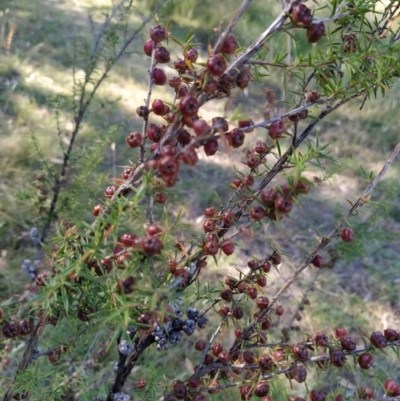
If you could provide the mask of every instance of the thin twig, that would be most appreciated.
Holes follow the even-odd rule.
[[[250,325],[245,329],[244,334],[246,335],[254,331],[256,326],[267,313],[272,310],[273,307],[282,295],[297,279],[300,274],[307,268],[314,258],[316,254],[330,244],[333,239],[337,237],[341,228],[348,218],[352,215],[363,205],[369,201],[368,196],[373,190],[377,184],[383,177],[399,152],[400,152],[400,142],[396,147],[380,172],[375,178],[367,187],[363,193],[339,222],[337,226],[328,237],[322,238],[318,246],[316,246],[309,256],[305,260],[302,265],[298,268],[289,279],[274,296],[268,306],[251,325]],[[237,339],[231,348],[230,351],[234,352],[240,348],[243,340]]]
[[[219,36],[217,41],[213,49],[212,53],[215,54],[219,51],[225,40],[228,36],[233,30],[240,19],[250,4],[252,0],[244,0],[240,7],[239,8],[236,12],[232,19],[223,33]]]
[[[71,135],[70,142],[67,151],[64,155],[63,163],[59,177],[56,177],[55,182],[52,201],[47,216],[48,216],[43,228],[41,237],[41,241],[43,244],[46,240],[50,226],[54,218],[56,207],[61,190],[66,177],[69,162],[76,138],[79,132],[88,108],[99,88],[117,61],[124,55],[126,50],[133,41],[158,11],[168,0],[160,0],[160,1],[151,14],[151,15],[144,19],[141,24],[124,43],[114,59],[109,62],[103,73],[94,86],[87,98],[86,95],[86,86],[90,80],[89,76],[85,75],[85,81],[82,88],[79,103],[79,108],[74,120],[75,125]]]

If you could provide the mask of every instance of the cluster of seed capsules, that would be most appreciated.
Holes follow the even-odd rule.
[[[210,124],[198,115],[201,107],[208,99],[226,97],[233,87],[247,88],[252,76],[246,67],[242,67],[235,78],[225,76],[230,57],[235,54],[238,44],[233,34],[229,34],[218,52],[208,56],[206,63],[197,62],[199,55],[196,49],[190,45],[185,46],[183,57],[176,59],[170,67],[178,74],[168,79],[163,68],[152,68],[151,73],[152,82],[156,85],[168,85],[175,90],[174,103],[168,103],[160,99],[154,99],[151,105],[138,107],[137,114],[146,120],[146,133],[132,132],[126,137],[126,144],[131,148],[144,148],[146,139],[152,143],[149,150],[153,155],[147,159],[146,168],[155,172],[159,180],[155,187],[155,201],[162,204],[167,200],[162,190],[166,187],[173,187],[178,180],[180,162],[193,166],[198,162],[198,150],[201,146],[207,156],[215,155],[221,142],[225,147],[240,148],[245,142],[245,134],[253,131],[251,118],[239,121],[236,127],[230,129],[228,122],[223,117],[214,117]],[[168,37],[168,33],[164,26],[157,25],[150,28],[150,38],[144,45],[144,53],[154,58],[156,65],[171,63],[170,53],[162,44]],[[271,139],[276,140],[282,137],[287,125],[307,117],[307,109],[296,114],[290,115],[287,121],[277,118],[268,126],[268,132]],[[270,150],[264,142],[258,141],[253,152],[248,152],[245,164],[253,171],[265,161],[265,157]],[[118,185],[111,185],[105,189],[105,197],[112,198],[118,189]],[[134,173],[136,167],[127,167],[121,175],[125,181]],[[164,124],[148,122],[151,113],[164,119]],[[314,95],[308,101],[319,99],[316,91],[310,91]],[[163,137],[169,132],[168,138]]]
[[[327,369],[330,364],[340,368],[346,364],[346,356],[358,355],[358,364],[361,369],[368,370],[373,366],[374,360],[372,353],[364,351],[356,351],[356,342],[344,328],[337,328],[332,339],[322,332],[317,333],[306,342],[292,345],[285,344],[280,347],[275,347],[271,354],[265,353],[258,356],[255,351],[247,350],[232,352],[225,350],[220,343],[214,343],[204,358],[204,366],[212,367],[212,364],[222,364],[231,367],[220,371],[223,379],[237,381],[239,375],[243,375],[243,379],[248,383],[239,386],[240,398],[245,401],[250,399],[253,395],[262,398],[262,401],[274,401],[272,397],[268,395],[270,388],[268,381],[264,380],[258,381],[260,371],[264,375],[271,374],[276,371],[280,371],[285,374],[288,379],[302,383],[306,381],[307,371],[303,363],[313,362],[310,352],[318,348],[329,349],[329,353],[323,353],[314,362],[322,369]],[[400,340],[399,332],[389,328],[382,333],[378,331],[372,333],[369,340],[372,348],[384,349],[391,342],[395,342]],[[175,396],[182,394],[189,388],[193,389],[201,387],[204,383],[195,377],[190,377],[186,384],[180,382],[178,392],[173,389]],[[400,396],[400,385],[389,379],[384,384],[384,389],[387,395],[394,397]],[[220,382],[216,378],[218,369],[207,370],[211,380],[207,386],[212,388],[208,392],[212,394],[217,393]],[[328,391],[315,389],[308,394],[311,401],[325,401],[328,396]],[[372,399],[376,392],[369,388],[361,387],[357,393],[358,399]],[[198,340],[194,346],[196,351],[203,352],[207,346],[206,341]],[[303,397],[289,397],[289,401],[305,401]],[[344,396],[340,394],[335,397],[335,401],[344,401]],[[200,367],[196,366],[195,371]]]

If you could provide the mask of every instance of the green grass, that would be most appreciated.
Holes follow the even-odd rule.
[[[0,294],[3,299],[15,297],[29,280],[19,268],[25,258],[35,259],[36,251],[29,239],[29,228],[42,222],[41,206],[48,207],[49,200],[39,203],[37,190],[32,185],[36,176],[45,170],[44,161],[51,171],[56,171],[63,154],[59,144],[67,145],[71,125],[71,97],[74,43],[93,43],[87,13],[92,15],[94,30],[98,31],[109,1],[79,1],[20,0],[17,7],[9,1],[10,16],[17,24],[9,55],[0,55],[0,251]],[[311,136],[312,141],[317,135],[322,143],[330,143],[331,154],[341,163],[325,163],[326,171],[311,169],[305,176],[316,183],[309,195],[300,201],[302,207],[278,225],[269,224],[258,229],[259,239],[245,243],[239,238],[242,249],[232,257],[222,259],[217,267],[210,261],[203,277],[217,289],[226,274],[242,268],[251,256],[263,257],[272,251],[264,239],[279,245],[285,254],[281,271],[272,273],[264,294],[271,297],[300,264],[317,240],[316,226],[325,236],[329,234],[349,206],[345,199],[355,200],[366,186],[359,165],[376,174],[398,139],[397,126],[398,91],[396,86],[384,99],[371,100],[359,111],[361,100],[356,100],[322,122]],[[399,245],[398,227],[399,211],[398,163],[394,163],[388,177],[378,186],[372,199],[384,206],[365,205],[365,215],[350,220],[358,239],[351,245],[336,242],[332,245],[341,258],[333,270],[324,271],[309,298],[311,302],[298,325],[307,333],[343,326],[358,334],[361,327],[367,333],[398,324],[396,318],[400,307],[398,297]],[[73,223],[83,220],[91,221],[91,207],[103,198],[103,190],[130,160],[135,160],[135,153],[125,146],[125,134],[142,126],[134,111],[146,96],[149,59],[141,54],[142,37],[133,44],[132,53],[115,66],[97,96],[92,112],[88,114],[78,138],[66,189],[62,194],[59,218],[69,217]],[[232,166],[242,170],[243,153],[238,150],[230,159],[223,153],[212,163],[205,156],[194,169],[184,167],[176,192],[169,199],[174,215],[181,211],[184,222],[200,228],[202,209],[208,205],[219,206],[217,194],[224,202],[230,194],[228,184],[236,176]],[[197,338],[208,339],[209,331],[203,331],[183,340],[179,346],[161,354],[153,348],[148,350],[128,384],[129,389],[138,377],[147,377],[167,366],[162,383],[188,376],[200,357],[192,348]],[[178,12],[189,13],[183,1],[173,17],[171,29],[182,39],[188,27],[197,32],[199,40],[205,38],[225,12],[224,1],[215,6],[213,19],[197,19],[187,14],[184,19]],[[255,115],[261,120],[264,105],[263,90],[265,85],[279,91],[280,78],[274,71],[263,84],[250,87],[248,97],[237,92],[229,114],[238,105],[244,115]],[[253,3],[249,18],[238,25],[241,42],[246,43],[268,25],[269,17],[263,17],[269,5]],[[286,312],[281,321],[288,320],[300,301],[305,288],[313,281],[314,272],[310,268],[282,299]],[[115,349],[92,370],[85,370],[79,381],[93,383],[104,374],[103,393],[111,380],[110,370],[116,358]],[[388,351],[389,358],[379,358],[372,374],[376,381],[382,380],[397,367],[395,353]],[[304,385],[294,385],[293,391],[288,390],[286,377],[275,382],[272,394],[277,401],[286,400],[289,395],[306,393]],[[51,327],[44,332],[42,348],[61,342],[66,333]],[[86,364],[85,352],[96,330],[88,333],[74,351]],[[349,368],[343,375],[335,370],[334,377],[346,377],[353,385],[367,381],[367,373],[355,377]],[[310,389],[317,375],[321,382],[332,379],[331,374],[310,368]],[[217,112],[224,115],[223,104],[205,106],[204,118],[209,119]],[[236,389],[209,399],[231,401],[238,400]],[[227,346],[232,338],[232,329],[225,328],[219,338]],[[268,338],[278,339],[281,331],[276,320]],[[110,339],[114,333],[112,329],[101,333],[98,342]],[[141,15],[133,15],[129,22],[130,29],[138,24]],[[99,388],[89,390],[82,399],[89,399],[99,393]],[[76,67],[81,77],[83,61],[76,56]],[[56,110],[61,121],[62,133],[57,135]],[[157,88],[155,97],[168,95],[167,89]],[[87,156],[96,154],[98,163],[93,166]],[[260,129],[254,135],[263,139],[267,131]],[[215,328],[219,319],[215,314],[210,326]],[[107,103],[107,107],[96,112],[99,105]],[[205,10],[200,2],[196,14]],[[11,379],[12,371],[8,370],[4,377]],[[51,191],[53,183],[49,178],[47,184]],[[47,374],[52,367],[47,366],[42,374]],[[116,147],[114,161],[111,143]],[[292,340],[305,340],[300,335]]]

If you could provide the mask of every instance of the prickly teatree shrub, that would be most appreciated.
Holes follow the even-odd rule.
[[[250,45],[236,41],[234,29],[250,2],[245,0],[225,30],[219,31],[215,42],[204,57],[190,33],[183,42],[173,36],[173,27],[158,24],[151,27],[142,48],[149,61],[148,98],[137,106],[137,115],[143,120],[142,131],[126,134],[126,145],[134,150],[120,177],[104,189],[104,202],[93,205],[94,222],[61,221],[51,244],[41,243],[44,255],[40,266],[26,266],[34,280],[25,292],[22,306],[3,299],[0,315],[4,345],[2,365],[8,379],[3,379],[4,399],[177,400],[199,401],[228,397],[245,400],[329,400],[394,398],[400,396],[400,382],[395,372],[387,372],[381,384],[368,386],[366,372],[372,372],[377,355],[398,352],[400,337],[397,328],[377,328],[373,333],[325,326],[312,333],[284,320],[288,305],[282,302],[282,296],[306,269],[325,270],[336,264],[335,244],[351,247],[358,231],[349,225],[398,153],[397,146],[381,171],[326,236],[321,236],[302,260],[294,260],[290,278],[274,293],[270,285],[286,263],[285,252],[259,228],[271,225],[283,225],[317,190],[304,174],[311,164],[322,167],[325,159],[330,159],[328,148],[321,140],[308,141],[308,137],[324,118],[350,102],[364,103],[372,96],[389,89],[400,72],[400,35],[394,26],[399,9],[398,2],[352,1],[341,3],[335,1],[306,4],[297,0],[287,3],[271,25]],[[178,195],[183,176],[211,158],[241,157],[243,168],[232,175],[231,183],[220,182],[221,196],[205,208],[200,231],[187,225],[169,204]],[[279,69],[284,78],[279,102],[276,91],[265,89],[266,107],[263,120],[256,115],[234,121],[229,114],[204,117],[207,102],[222,102],[251,85],[262,85],[263,77]],[[252,257],[234,273],[224,273],[224,266],[217,267],[224,279],[206,284],[207,269],[248,247],[255,241],[262,242],[265,252]],[[348,376],[349,372],[362,379],[350,388],[329,380],[332,374]],[[295,46],[287,52],[271,53],[272,44],[286,39]],[[164,86],[166,95],[161,99],[151,96],[155,86]],[[172,56],[168,48],[173,44],[180,47],[179,57]],[[204,189],[194,181],[189,190],[196,195]],[[294,317],[298,317],[308,303],[305,295]],[[189,375],[185,373],[188,362],[195,367]],[[32,230],[32,237],[39,243],[39,232]],[[51,347],[42,348],[44,338]],[[143,375],[139,367],[148,366]]]

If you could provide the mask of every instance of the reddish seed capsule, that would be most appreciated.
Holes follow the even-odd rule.
[[[223,308],[222,306],[219,310],[219,313],[223,316],[227,316],[230,312],[230,308],[226,306],[225,306]]]
[[[270,272],[271,266],[271,264],[267,261],[263,263],[262,262],[261,269],[262,269],[264,273],[266,273]]]
[[[182,81],[180,77],[173,77],[169,79],[168,78],[168,82],[170,86],[174,88],[178,88],[181,84]]]
[[[19,333],[21,336],[25,336],[31,333],[32,329],[32,325],[30,321],[26,319],[22,319],[19,323]],[[1,319],[1,315],[0,317]]]
[[[387,345],[387,341],[383,334],[381,332],[377,331],[376,331],[371,334],[370,339],[371,343],[377,348],[381,349],[386,347]]]
[[[260,193],[260,197],[262,201],[265,205],[269,207],[273,207],[275,203],[275,201],[278,197],[279,195],[278,191],[274,188],[269,188],[264,190]]]
[[[211,348],[212,351],[215,356],[218,356],[219,353],[223,351],[223,348],[221,344],[219,343],[215,343]]]
[[[263,154],[266,153],[267,149],[267,145],[263,142],[261,141],[257,141],[254,151],[259,154]]]
[[[92,210],[92,214],[95,216],[98,216],[101,212],[103,209],[103,205],[99,204],[95,206],[94,206]]]
[[[248,156],[247,159],[246,163],[247,165],[250,169],[254,169],[258,167],[261,163],[260,157],[256,154],[252,154]]]
[[[349,351],[352,351],[356,349],[356,343],[352,337],[348,335],[346,335],[340,337],[340,341],[342,349]]]
[[[274,364],[272,359],[269,355],[265,354],[264,354],[260,356],[258,360],[258,364],[261,370],[265,372],[265,371],[269,371],[273,368]]]
[[[175,396],[178,400],[182,400],[186,398],[187,392],[186,387],[183,385],[177,385],[173,387],[173,391]]]
[[[157,47],[154,52],[154,57],[156,62],[161,63],[168,63],[170,60],[170,54],[168,50],[164,47]]]
[[[165,204],[165,203],[167,199],[167,198],[164,194],[160,193],[157,193],[155,196],[155,201],[160,204]]]
[[[143,50],[146,55],[150,57],[152,56],[152,52],[154,47],[154,41],[150,39],[144,43]]]
[[[293,202],[292,202],[291,198],[284,196],[286,197],[278,197],[275,201],[275,208],[279,213],[284,214],[288,213],[291,211]]]
[[[256,303],[259,308],[264,309],[268,307],[269,303],[269,299],[266,297],[262,296],[257,298]]]
[[[207,366],[211,364],[212,362],[213,364],[214,359],[210,354],[206,354],[204,361],[204,364]]]
[[[205,232],[213,232],[215,230],[216,226],[215,220],[211,219],[206,219],[203,224],[203,228]]]
[[[153,236],[149,236],[144,238],[141,244],[143,252],[148,255],[152,256],[161,252],[163,245],[161,241],[158,237]]]
[[[365,354],[360,355],[358,359],[358,361],[360,368],[367,370],[372,367],[372,366],[374,363],[374,358],[372,354],[368,353],[363,353]]]
[[[207,68],[211,75],[213,75],[218,77],[222,76],[225,71],[227,67],[227,65],[224,57],[220,54],[216,54],[209,57],[206,64]]]
[[[306,347],[302,344],[297,344],[293,346],[291,350],[296,359],[301,360],[299,361],[304,361],[308,359],[308,351]]]
[[[250,364],[254,363],[256,359],[253,353],[252,352],[247,350],[243,352],[242,356],[245,363]]]
[[[224,41],[221,48],[221,51],[226,54],[234,54],[236,50],[237,46],[237,42],[233,34],[229,34]]]
[[[122,293],[128,294],[132,293],[134,290],[135,279],[133,276],[129,276],[129,277],[122,279],[118,280],[117,287],[116,286],[117,293]]]
[[[242,185],[242,181],[240,179],[236,179],[232,181],[231,185],[236,188],[238,188]]]
[[[237,76],[236,80],[236,84],[240,89],[244,89],[248,86],[250,82],[250,78],[249,74],[245,71],[241,71]]]
[[[346,362],[346,357],[343,351],[338,349],[336,349],[332,351],[331,357],[331,361],[334,366],[339,367],[343,367]]]
[[[320,254],[316,254],[311,263],[316,267],[318,268],[322,267],[324,263],[323,258]]]
[[[203,351],[205,348],[207,344],[206,342],[202,340],[198,340],[195,344],[195,346],[194,346],[197,351]]]
[[[206,135],[210,133],[211,132],[211,128],[207,123],[205,120],[199,119],[193,122],[193,129],[196,135],[199,136]]]
[[[154,68],[152,76],[153,82],[156,85],[162,86],[165,85],[167,78],[167,77],[165,73],[162,69],[156,68]]]
[[[350,34],[345,37],[343,45],[343,51],[346,53],[353,53],[357,52],[357,39],[355,34]]]
[[[273,122],[269,127],[268,131],[271,138],[272,139],[279,139],[282,135],[284,131],[284,125],[281,119],[277,121]]]
[[[371,400],[373,399],[375,395],[373,390],[369,388],[363,387],[361,387],[357,392],[357,394],[360,399],[364,399]]]
[[[282,306],[278,306],[275,310],[275,314],[278,316],[282,316],[284,312],[284,310]]]
[[[112,198],[116,191],[117,191],[118,187],[114,185],[110,186],[108,186],[105,191],[104,194],[107,198]]]
[[[350,228],[347,228],[343,229],[340,235],[343,241],[346,242],[352,242],[354,238],[354,233],[352,229]]]
[[[253,300],[257,298],[257,289],[254,287],[248,287],[247,290],[247,294],[251,300],[252,298]]]
[[[216,117],[212,118],[212,128],[219,132],[223,132],[223,133],[228,131],[229,127],[227,120],[221,117]]]
[[[231,356],[229,352],[227,351],[222,351],[217,355],[219,360],[224,364],[229,364],[229,363],[231,360]]]
[[[342,328],[339,328],[335,329],[335,337],[338,338],[343,337],[341,336],[349,335],[349,334],[346,329]]]
[[[384,384],[384,387],[386,394],[395,397],[400,396],[400,385],[395,382],[391,380],[386,380]]]
[[[178,107],[183,116],[192,117],[196,116],[199,106],[198,102],[196,98],[192,96],[187,96],[183,97],[178,105]]]
[[[211,94],[215,93],[218,88],[219,84],[218,83],[214,78],[210,77],[207,82],[203,87],[203,92],[207,94]]]
[[[198,51],[194,48],[190,48],[190,49],[186,51],[185,55],[185,59],[193,63],[197,61],[198,57]]]
[[[187,130],[183,129],[181,130],[180,130],[178,135],[177,140],[179,143],[184,145],[189,144],[191,140],[191,136],[189,132]]]
[[[196,164],[198,160],[198,156],[196,151],[195,149],[191,147],[188,151],[181,156],[183,162],[188,165],[191,166],[195,165]]]
[[[261,325],[261,330],[269,330],[269,329],[271,325],[271,321],[270,320],[266,320],[262,322]]]
[[[251,208],[249,214],[251,218],[257,221],[262,220],[265,216],[265,211],[262,207],[258,206],[254,206],[256,207]]]
[[[158,24],[159,25],[152,26],[149,31],[150,36],[153,41],[159,43],[157,42],[161,42],[168,38],[168,33],[166,29],[162,25]]]
[[[163,101],[159,99],[154,99],[154,100],[152,103],[152,109],[155,114],[161,116],[165,114],[164,112],[165,110],[165,105]]]
[[[271,257],[271,262],[276,266],[282,263],[281,258],[281,257],[278,253],[274,253]]]
[[[133,169],[131,168],[125,168],[122,173],[121,175],[124,180],[127,180],[130,176],[133,171]]]
[[[248,133],[253,132],[254,130],[253,128],[249,129],[247,128],[254,124],[253,120],[249,119],[247,120],[242,120],[238,121],[238,128],[247,132]]]
[[[186,65],[185,60],[181,59],[178,59],[174,61],[174,66],[178,71],[182,71],[186,70],[187,66]]]
[[[158,169],[160,173],[164,176],[174,176],[174,177],[178,174],[179,168],[179,161],[174,158],[176,157],[166,155],[161,157],[158,162]]]
[[[45,286],[45,282],[48,278],[48,273],[46,272],[42,272],[41,274],[40,272],[36,278],[35,282],[37,286]]]
[[[256,386],[254,390],[254,394],[258,397],[263,397],[267,395],[269,391],[269,386],[267,382],[265,381],[260,381]]]
[[[194,389],[200,387],[201,383],[200,379],[194,377],[190,377],[187,381],[187,385],[191,388]]]
[[[328,346],[329,340],[326,334],[322,332],[318,332],[314,337],[314,340],[317,346],[324,347]]]
[[[232,301],[233,297],[232,291],[229,289],[225,289],[221,291],[220,295],[222,299],[228,302]]]
[[[244,316],[244,312],[242,308],[238,306],[237,306],[232,309],[232,315],[234,318],[239,320],[240,319]]]
[[[235,216],[234,215],[231,211],[226,211],[228,212],[223,213],[221,217],[222,217],[222,221],[223,221],[225,225],[229,226],[233,224],[234,224],[235,220]]]
[[[385,337],[387,341],[396,341],[400,340],[400,337],[398,332],[394,329],[389,328],[384,330],[384,337]]]
[[[307,27],[311,24],[312,20],[312,17],[311,10],[307,8],[304,4],[296,4],[292,9],[291,13],[291,17],[293,24],[299,27]]]
[[[307,29],[307,38],[310,43],[315,43],[317,42],[324,36],[325,32],[325,26],[323,22],[318,22],[320,23],[311,24]]]
[[[138,389],[142,389],[146,387],[147,383],[145,379],[140,379],[136,382],[136,386]]]
[[[237,129],[234,129],[229,133],[227,137],[230,144],[233,148],[238,148],[242,146],[244,142],[245,136],[243,132],[239,129],[235,128]]]
[[[248,262],[247,264],[249,268],[253,271],[258,270],[260,266],[259,265],[258,261],[254,259],[253,259],[249,261]]]
[[[216,213],[216,209],[214,207],[210,206],[206,208],[205,208],[203,212],[205,216],[210,217],[214,217]]]
[[[203,145],[205,154],[208,156],[210,156],[215,155],[218,150],[219,146],[218,145],[218,141],[213,139],[208,141]]]
[[[48,358],[51,364],[53,364],[59,361],[61,357],[61,350],[62,349],[58,348],[52,351],[48,354]]]
[[[306,381],[307,377],[307,371],[303,364],[298,364],[289,372],[288,373],[288,377],[295,380],[299,383],[302,383]]]
[[[252,175],[248,175],[243,178],[242,182],[244,186],[249,187],[253,185],[254,183],[254,177]]]
[[[20,332],[20,326],[17,322],[11,321],[4,325],[2,330],[4,337],[9,338],[14,338],[18,336]]]
[[[219,248],[218,243],[217,243],[214,241],[207,241],[204,245],[204,252],[208,255],[216,255],[218,252]]]
[[[125,233],[120,237],[120,241],[124,246],[129,247],[130,247],[134,246],[136,238],[137,238],[135,234],[131,233]]]
[[[257,279],[257,285],[259,285],[261,287],[265,287],[267,282],[267,281],[265,276],[258,276]]]
[[[233,254],[235,247],[234,243],[230,240],[225,240],[221,245],[221,249],[224,254],[229,256],[229,255]]]
[[[326,400],[326,396],[324,392],[319,390],[312,390],[310,393],[310,397],[311,401],[324,401]]]

